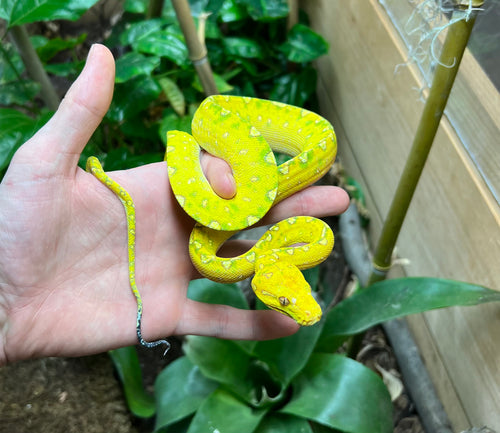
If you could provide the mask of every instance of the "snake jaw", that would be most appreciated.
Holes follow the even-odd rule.
[[[321,319],[322,313],[321,308],[314,298],[311,293],[311,288],[297,267],[291,264],[280,261],[264,265],[256,274],[252,281],[252,287],[257,297],[268,307],[287,315],[296,321],[300,326],[310,326],[316,323]]]

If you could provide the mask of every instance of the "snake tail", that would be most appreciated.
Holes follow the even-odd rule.
[[[165,355],[170,348],[170,343],[164,339],[153,341],[146,341],[142,335],[142,323],[143,307],[142,298],[136,283],[135,274],[135,240],[136,226],[135,209],[133,201],[129,193],[120,185],[105,173],[99,161],[96,157],[88,157],[86,165],[86,170],[90,173],[115,194],[120,200],[125,210],[127,222],[128,267],[129,280],[130,286],[137,303],[136,330],[138,341],[142,346],[149,348],[155,347],[162,344],[166,345]]]

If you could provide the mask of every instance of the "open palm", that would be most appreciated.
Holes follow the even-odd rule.
[[[126,221],[122,205],[110,191],[91,175],[76,167],[80,153],[107,110],[111,99],[114,80],[114,62],[108,50],[102,46],[93,46],[86,67],[68,93],[54,117],[16,153],[0,187],[0,364],[38,356],[66,356],[89,354],[136,343],[135,327],[136,305],[128,280]],[[295,332],[298,326],[290,319],[273,311],[243,311],[224,306],[204,304],[188,300],[186,294],[189,281],[198,276],[190,261],[187,248],[189,234],[194,224],[177,205],[170,190],[165,163],[161,162],[133,169],[108,174],[128,190],[135,202],[137,219],[136,278],[144,303],[143,334],[148,341],[175,334],[215,335],[225,338],[258,339],[276,338]],[[313,187],[293,196],[272,209],[264,222],[271,222],[295,214],[323,216],[342,212],[348,204],[347,194],[335,187]],[[233,194],[229,167],[222,161],[207,156],[204,162],[205,172],[215,190],[222,196]]]

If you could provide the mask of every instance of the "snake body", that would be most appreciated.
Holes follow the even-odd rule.
[[[336,153],[336,139],[331,123],[313,112],[286,104],[253,98],[230,96],[210,96],[200,105],[192,121],[192,135],[179,131],[170,131],[167,136],[166,160],[171,187],[178,202],[189,215],[197,221],[189,240],[189,254],[194,265],[202,275],[219,282],[236,282],[253,275],[252,286],[257,296],[269,307],[288,315],[302,325],[312,325],[321,318],[321,310],[311,293],[311,289],[299,270],[315,266],[323,261],[333,249],[334,238],[330,228],[321,220],[307,216],[292,217],[273,225],[248,252],[236,257],[226,258],[217,256],[217,252],[224,242],[237,232],[256,223],[278,202],[313,183],[325,174],[333,163]],[[137,335],[140,343],[149,347],[169,343],[164,340],[147,342],[141,336],[142,300],[135,281],[135,212],[132,199],[126,190],[106,174],[95,157],[89,157],[86,169],[120,198],[127,217],[127,235],[130,285],[137,302]],[[203,173],[199,160],[200,147],[228,162],[232,169],[237,191],[233,199],[223,199],[214,193]],[[273,151],[288,154],[292,158],[277,167]]]
[[[290,218],[271,227],[249,251],[237,257],[225,258],[217,256],[217,252],[224,242],[240,230],[246,228],[260,220],[270,207],[321,178],[333,163],[336,153],[336,141],[333,129],[329,122],[313,112],[286,104],[253,98],[229,96],[211,96],[204,101],[194,115],[191,135],[178,131],[170,131],[167,136],[166,158],[171,186],[179,203],[189,215],[198,221],[190,236],[189,249],[191,260],[200,273],[212,280],[222,282],[236,282],[255,274],[252,284],[254,292],[267,306],[290,316],[302,325],[312,325],[321,318],[321,309],[311,294],[311,290],[299,270],[316,266],[328,256],[333,246],[333,235],[328,225],[316,218],[301,216]],[[212,154],[226,160],[232,168],[237,188],[236,196],[231,199],[222,199],[214,193],[204,176],[199,161],[200,147]],[[276,167],[273,151],[284,153],[293,158]],[[299,246],[291,246],[298,243],[307,243]]]

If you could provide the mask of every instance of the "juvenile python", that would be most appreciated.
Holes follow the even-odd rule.
[[[267,306],[291,317],[301,325],[312,325],[321,318],[321,310],[311,293],[311,289],[299,270],[313,267],[325,260],[333,248],[334,239],[331,229],[321,220],[306,216],[288,218],[272,226],[249,251],[237,257],[225,258],[217,256],[217,252],[223,243],[237,232],[258,222],[273,205],[313,183],[324,175],[333,163],[336,153],[336,138],[332,127],[328,121],[314,113],[304,109],[280,103],[253,98],[230,96],[210,96],[200,105],[192,121],[192,135],[179,131],[168,131],[166,157],[170,184],[177,200],[186,212],[197,221],[189,240],[189,252],[193,264],[202,275],[212,280],[226,283],[242,280],[256,273],[252,283],[253,291]],[[131,287],[137,301],[137,333],[140,344],[150,347],[167,342],[163,340],[152,342],[144,341],[141,335],[142,301],[135,282],[135,212],[131,196],[106,174],[95,157],[89,157],[86,168],[121,199],[126,212],[128,225],[129,277]],[[210,153],[223,159],[231,166],[236,184],[236,195],[231,199],[223,199],[214,193],[203,173],[199,160],[200,147]],[[273,151],[284,153],[293,157],[277,167]]]

